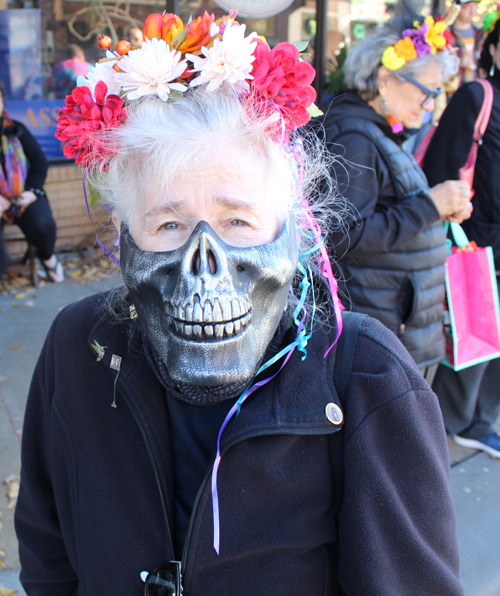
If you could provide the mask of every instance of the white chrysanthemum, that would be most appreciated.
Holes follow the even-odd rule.
[[[88,86],[91,90],[94,96],[95,85],[100,81],[102,81],[107,85],[108,89],[107,95],[115,94],[119,94],[121,89],[115,78],[117,74],[113,67],[116,61],[109,61],[107,62],[97,63],[92,71],[88,73],[86,78],[81,76],[77,77],[77,86]]]
[[[157,94],[163,101],[167,101],[171,91],[184,92],[187,88],[185,84],[171,82],[179,78],[187,68],[187,60],[180,61],[181,53],[171,49],[163,39],[152,38],[145,41],[140,49],[131,51],[119,61],[119,67],[124,72],[116,73],[115,80],[122,90],[126,93],[129,100],[134,100],[146,95]]]
[[[253,54],[256,46],[256,33],[252,33],[244,39],[246,25],[233,25],[225,28],[222,40],[216,39],[210,49],[201,48],[204,57],[191,55],[186,56],[193,62],[194,70],[201,73],[189,84],[193,86],[208,83],[207,91],[213,91],[225,81],[234,86],[238,93],[248,91],[249,87],[247,80],[254,78],[251,74],[252,64],[255,58]]]

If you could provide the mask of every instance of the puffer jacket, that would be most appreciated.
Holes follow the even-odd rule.
[[[347,233],[336,231],[330,235],[329,242],[334,267],[340,272],[342,298],[344,305],[379,319],[400,338],[418,365],[422,368],[439,362],[444,356],[444,340],[442,324],[444,289],[444,266],[446,258],[445,236],[440,216],[432,200],[427,193],[428,185],[425,176],[412,157],[402,146],[405,134],[394,134],[386,121],[355,93],[346,92],[334,98],[319,121],[322,127],[318,132],[326,140],[328,148],[337,158],[333,166],[333,173],[338,185],[338,190],[354,207],[347,222]]]
[[[21,580],[28,596],[140,596],[145,589],[139,575],[176,559],[182,561],[184,596],[336,596],[342,587],[347,596],[463,596],[458,577],[458,556],[445,434],[437,400],[395,335],[373,319],[366,318],[360,329],[353,363],[350,394],[344,412],[344,500],[337,524],[331,510],[335,482],[329,457],[329,436],[341,427],[328,421],[324,408],[332,402],[340,405],[332,380],[336,349],[323,358],[336,330],[316,330],[307,346],[307,359],[295,352],[279,375],[252,395],[223,433],[218,481],[221,539],[219,556],[214,552],[210,468],[196,499],[183,552],[175,552],[173,536],[175,492],[172,451],[165,394],[136,338],[102,311],[108,296],[98,295],[73,304],[60,313],[53,324],[35,371],[28,400],[23,435],[21,486],[15,517],[22,565]],[[111,366],[113,355],[122,357],[119,375]],[[91,346],[97,342],[105,351],[101,360]],[[117,387],[116,408],[112,407],[114,381]]]

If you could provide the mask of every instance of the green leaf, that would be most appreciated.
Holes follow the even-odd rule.
[[[94,187],[89,184],[88,183],[89,193],[89,205],[91,209],[101,200],[100,194],[98,192]]]
[[[307,109],[312,118],[317,117],[323,115],[323,113],[313,102]]]
[[[184,97],[183,93],[182,93],[175,91],[171,91],[169,95],[169,99],[179,99]]]
[[[300,41],[296,42],[293,42],[293,44],[299,51],[300,52],[304,52],[307,48],[309,44],[309,42],[307,41]]]
[[[177,49],[179,45],[183,43],[185,40],[187,36],[188,32],[188,27],[187,27],[180,32],[179,32],[177,36],[172,40],[171,44],[171,48],[173,49]]]

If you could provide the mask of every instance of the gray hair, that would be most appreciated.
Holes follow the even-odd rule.
[[[273,138],[272,132],[279,124],[281,117],[277,109],[268,109],[265,114],[252,115],[233,91],[227,87],[210,93],[202,87],[185,92],[183,97],[164,102],[156,97],[148,97],[131,103],[129,118],[123,126],[113,130],[107,140],[114,154],[109,163],[106,172],[99,168],[89,169],[88,180],[92,187],[98,191],[103,202],[112,206],[132,231],[137,203],[150,193],[166,190],[178,170],[192,167],[215,146],[225,144],[242,148],[252,166],[263,168],[272,191],[286,194],[292,202],[300,248],[305,254],[314,243],[314,234],[307,231],[307,219],[301,197],[306,197],[315,219],[326,237],[329,228],[342,226],[343,200],[336,198],[335,187],[330,174],[331,155],[314,133],[294,133],[289,143],[284,146]],[[317,254],[310,254],[310,269],[317,269]],[[286,217],[285,209],[279,216],[282,223]]]
[[[378,29],[363,41],[352,48],[349,52],[343,67],[345,76],[344,83],[345,88],[366,95],[368,99],[374,99],[378,94],[378,87],[377,76],[384,50],[398,42],[401,38],[401,26],[389,25]],[[399,79],[398,74],[406,74],[417,78],[432,64],[436,64],[441,70],[443,83],[458,73],[459,61],[452,50],[445,49],[432,55],[427,55],[421,58],[414,58],[393,74]]]

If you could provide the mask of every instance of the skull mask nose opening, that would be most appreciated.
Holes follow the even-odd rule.
[[[200,238],[199,245],[193,256],[192,263],[192,272],[195,276],[201,273],[208,272],[214,276],[217,272],[217,260],[214,253],[209,244],[208,239],[204,233]]]

